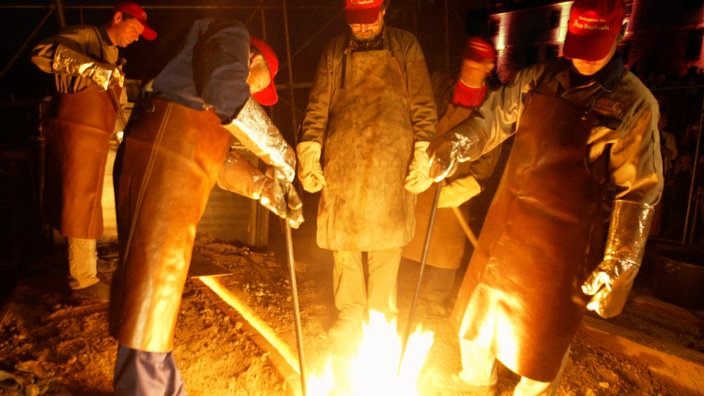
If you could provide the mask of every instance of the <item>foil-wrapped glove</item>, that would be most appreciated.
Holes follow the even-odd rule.
[[[441,181],[452,174],[456,170],[457,162],[464,162],[477,159],[481,156],[484,143],[483,135],[477,131],[470,128],[467,133],[457,133],[456,129],[463,126],[461,123],[459,126],[450,131],[433,139],[428,148],[428,153],[430,157],[430,167],[429,176],[436,182]]]
[[[429,178],[430,162],[427,150],[430,142],[424,141],[419,141],[414,144],[413,160],[409,166],[409,171],[405,181],[405,189],[411,193],[418,194],[428,189],[433,183],[433,179]]]
[[[245,103],[235,119],[230,123],[222,126],[228,131],[249,150],[265,163],[274,167],[276,179],[290,183],[294,180],[295,174],[296,155],[293,149],[286,141],[262,107],[251,96]]]
[[[56,49],[53,60],[52,69],[55,73],[71,75],[77,75],[91,80],[99,87],[103,90],[107,90],[111,87],[117,85],[123,88],[124,84],[124,75],[118,66],[107,63],[98,62],[95,60],[60,43]]]
[[[283,188],[285,192],[287,205],[287,210],[284,218],[285,218],[290,227],[297,229],[304,221],[302,209],[302,202],[295,188],[292,183],[282,183],[284,184]]]
[[[474,176],[470,175],[463,178],[460,178],[448,183],[442,188],[438,201],[437,208],[449,208],[458,207],[480,193],[482,191],[481,187]]]
[[[296,148],[299,161],[298,164],[298,177],[305,191],[312,193],[320,191],[326,184],[326,182],[320,161],[322,147],[320,143],[312,141],[305,141],[298,144]]]
[[[287,210],[287,206],[285,198],[285,192],[282,188],[278,180],[272,175],[267,176],[254,166],[251,162],[234,151],[230,151],[220,172],[217,183],[220,188],[258,201],[265,207],[276,214],[285,217]]]
[[[582,291],[593,298],[588,302],[587,309],[594,311],[603,318],[609,318],[617,315],[622,312],[643,258],[648,235],[654,211],[652,205],[621,200],[616,200],[612,211],[609,232],[605,249],[604,258],[582,286]]]

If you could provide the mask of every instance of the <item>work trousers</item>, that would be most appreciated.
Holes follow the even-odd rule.
[[[492,353],[483,347],[478,345],[472,341],[460,338],[460,345],[462,369],[459,375],[460,379],[471,385],[478,386],[491,386],[496,384],[498,380],[498,362]],[[569,348],[563,357],[561,365],[557,375],[551,382],[541,382],[522,377],[514,389],[513,396],[552,396],[556,395],[560,380],[568,359]]]
[[[358,319],[363,319],[365,311],[375,310],[386,315],[388,319],[395,318],[397,311],[397,280],[402,248],[389,249],[367,252],[367,260],[368,280],[365,279],[363,252],[359,251],[334,251],[333,283],[335,303],[341,318]]]
[[[67,237],[68,251],[69,277],[69,285],[71,289],[76,290],[86,288],[98,283],[100,281],[97,275],[97,245],[95,239],[88,239]]]
[[[184,382],[176,365],[172,352],[150,352],[132,349],[119,344],[114,373],[114,396],[185,396],[186,394]]]

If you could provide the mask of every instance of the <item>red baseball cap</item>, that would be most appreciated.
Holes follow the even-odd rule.
[[[496,63],[496,51],[491,43],[478,36],[475,36],[468,39],[462,54],[463,59],[473,60],[480,63],[489,61]]]
[[[255,46],[263,56],[269,68],[271,81],[269,85],[262,90],[252,95],[259,104],[266,106],[272,106],[278,102],[278,96],[275,84],[275,77],[278,71],[279,63],[278,59],[274,51],[266,42],[250,36],[250,43]]]
[[[130,15],[135,18],[143,25],[144,29],[141,35],[144,39],[149,40],[154,40],[157,36],[156,30],[153,30],[147,22],[147,14],[136,2],[122,2],[116,5],[114,9],[114,13],[118,11],[124,14]]]
[[[609,52],[615,40],[621,31],[625,15],[625,8],[622,0],[575,0],[571,8],[569,22],[563,50],[563,54],[566,58],[593,61],[603,59]]]
[[[346,20],[348,24],[371,24],[377,21],[381,7],[385,0],[346,0],[345,14]]]

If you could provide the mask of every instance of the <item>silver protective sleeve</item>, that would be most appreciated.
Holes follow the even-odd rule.
[[[282,136],[279,130],[273,123],[265,111],[251,96],[232,123],[225,126],[231,134],[265,163],[276,168],[276,175],[277,179],[288,182],[294,182],[296,158],[295,152]]]
[[[608,238],[604,256],[604,260],[613,260],[621,263],[640,266],[645,252],[645,248],[654,211],[651,205],[615,199],[612,212]]]
[[[93,59],[70,48],[60,43],[55,52],[52,65],[52,69],[56,73],[71,75],[78,75],[82,77],[88,78],[104,90],[108,90],[113,70],[102,67]]]

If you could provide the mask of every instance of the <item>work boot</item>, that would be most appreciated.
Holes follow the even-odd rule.
[[[430,266],[427,266],[424,272],[421,292],[419,296],[419,309],[421,313],[429,317],[447,317],[451,314],[451,309],[449,305],[450,295],[453,289],[456,269],[448,269]]]
[[[98,257],[97,262],[97,273],[110,273],[115,271],[118,263],[118,258],[104,258]]]
[[[95,284],[85,288],[79,289],[74,289],[71,296],[79,298],[92,300],[97,302],[106,303],[110,301],[110,286],[102,281]]]
[[[458,394],[472,396],[493,396],[497,395],[497,389],[496,384],[488,385],[472,385],[462,380],[458,374],[453,374],[449,375],[442,373],[435,373],[432,377],[432,387],[434,392],[444,395],[451,394],[453,395]]]

